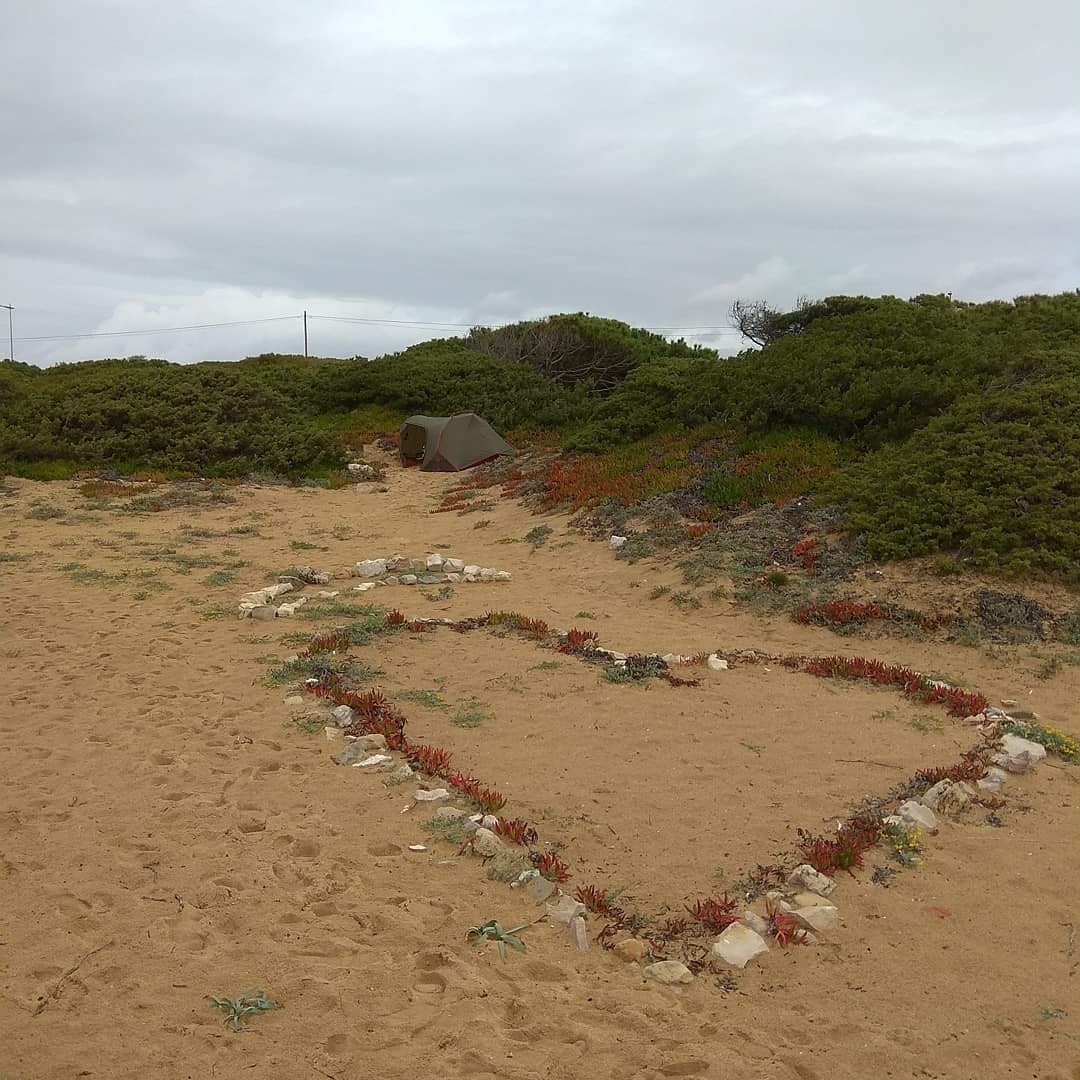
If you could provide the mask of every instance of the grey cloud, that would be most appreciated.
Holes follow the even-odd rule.
[[[5,13],[6,33],[19,45],[0,77],[0,136],[12,151],[0,173],[0,301],[17,304],[20,334],[27,336],[115,326],[114,312],[149,326],[161,309],[200,323],[271,310],[278,297],[339,312],[331,297],[374,297],[355,314],[406,310],[418,320],[497,321],[553,310],[589,310],[648,325],[723,324],[732,289],[761,287],[775,304],[844,289],[905,295],[940,288],[977,298],[1069,286],[1075,278],[1080,160],[1080,69],[1070,54],[1080,28],[1080,10],[1048,0],[1022,11],[996,0],[882,6],[843,0],[746,5],[689,0],[666,6],[643,0],[534,4],[488,0],[285,4],[254,1],[72,4],[66,0],[17,0]],[[254,351],[265,343],[262,329],[177,338],[174,357]],[[430,335],[425,329],[371,328],[367,340],[389,348]],[[17,351],[41,363],[65,357],[64,346],[27,343]]]

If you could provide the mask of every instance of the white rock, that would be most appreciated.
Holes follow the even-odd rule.
[[[822,896],[829,896],[835,888],[835,881],[826,875],[821,873],[809,864],[801,864],[795,868],[787,878],[787,884]]]
[[[451,558],[445,558],[443,561],[443,569],[449,573],[460,573],[464,571],[465,565],[462,559]]]
[[[486,814],[482,816],[480,823],[483,827],[493,831],[498,821],[498,816],[490,814]]]
[[[413,797],[419,802],[431,802],[440,800],[450,798],[450,792],[444,788],[430,789],[432,790],[418,789]]]
[[[371,581],[367,581],[359,584],[353,587],[353,591],[360,592],[365,592],[376,588],[379,582]]]
[[[338,725],[343,728],[348,726],[353,723],[355,716],[354,710],[345,704],[335,707],[330,714]]]
[[[416,852],[423,852],[427,850],[426,846],[422,844],[412,844],[407,846],[409,851]]]
[[[375,754],[363,760],[353,763],[353,767],[370,767],[379,765],[393,760],[389,755],[381,754]]]
[[[921,804],[936,812],[938,809],[941,798],[953,785],[953,781],[948,779],[944,779],[935,784],[918,799]]]
[[[499,837],[488,828],[479,827],[473,836],[472,851],[485,858],[496,855],[502,850],[504,845]]]
[[[409,557],[398,553],[396,553],[386,560],[387,570],[397,570],[408,569],[411,561]]]
[[[908,800],[899,806],[896,815],[904,821],[932,832],[937,831],[938,826],[937,816],[933,811],[914,800]]]
[[[324,590],[317,593],[318,598],[323,599],[332,599],[340,595],[340,590]]]
[[[1024,773],[1048,755],[1044,746],[1012,734],[1004,734],[1001,740],[1001,750],[993,759],[994,763],[1013,773]]]
[[[494,577],[494,581],[508,581],[512,580],[512,573],[504,570],[496,570]]]
[[[328,741],[335,742],[340,741],[343,737],[341,729],[336,726],[328,726],[324,728],[324,734],[327,740]]]
[[[418,579],[417,575],[413,574],[404,574],[399,579],[401,585],[413,585],[417,583]]]
[[[717,671],[724,670],[728,670],[728,661],[714,653],[709,655],[707,659],[707,665],[709,669]]]
[[[435,553],[426,555],[425,563],[426,569],[433,572],[440,571],[443,567],[445,560],[441,555]]]
[[[978,788],[995,793],[1000,792],[1004,787],[1008,775],[1005,770],[997,767],[991,766],[987,770],[983,777],[976,782]]]
[[[589,948],[588,934],[584,917],[578,916],[572,920],[569,926],[570,934],[576,945],[579,951],[587,951]]]
[[[925,806],[939,814],[956,818],[969,804],[975,793],[966,783],[950,781],[946,779],[937,783],[923,795],[919,801]]]
[[[616,550],[623,546],[627,541],[627,536],[611,535],[609,541],[609,546],[611,550]]]
[[[388,566],[388,561],[385,559],[358,560],[355,567],[355,575],[359,577],[371,578],[372,577],[381,577],[386,573]]]
[[[477,565],[470,564],[463,567],[463,572],[467,577],[470,576],[476,577],[479,575],[481,568]]]
[[[549,879],[538,874],[528,882],[529,894],[536,904],[543,903],[549,899],[555,892],[557,885]]]
[[[764,939],[769,931],[769,925],[767,920],[757,913],[751,910],[747,910],[742,913],[739,921]]]
[[[415,771],[407,763],[402,765],[393,773],[394,777],[404,780],[408,780],[416,775]]]
[[[388,746],[384,735],[376,733],[359,736],[352,740],[357,745],[364,750],[369,752],[385,750]]]
[[[296,609],[298,605],[287,603],[279,606],[276,611],[276,617],[283,618],[292,617],[295,613]]]
[[[557,901],[546,905],[546,913],[549,920],[555,924],[569,926],[574,919],[585,915],[587,910],[585,905],[566,895],[561,895]]]
[[[284,698],[284,703],[288,706],[302,706],[306,700],[300,695],[291,695]]]
[[[290,592],[294,591],[294,586],[289,583],[286,582],[268,586],[263,591],[268,598],[272,599]]]
[[[768,951],[768,946],[762,935],[741,922],[730,924],[712,945],[711,954],[725,963],[736,968],[744,968],[749,961]]]
[[[667,960],[650,964],[643,969],[644,978],[659,982],[663,985],[674,985],[687,984],[693,982],[693,973],[682,962],[675,960]]]
[[[400,583],[400,579],[395,575],[388,575],[388,576],[378,581],[377,584],[380,584],[390,586],[396,586]]]
[[[275,618],[277,614],[277,609],[271,605],[262,605],[254,608],[249,613],[251,618],[259,620],[267,620]]]
[[[450,572],[445,575],[447,582],[452,583],[460,583],[463,579],[463,574],[456,572]]]
[[[803,929],[824,932],[835,928],[838,922],[838,909],[831,904],[820,902],[810,906],[795,906],[782,903],[781,907],[796,920]]]
[[[496,571],[492,568],[481,568],[479,574],[481,581],[489,582],[494,580]]]

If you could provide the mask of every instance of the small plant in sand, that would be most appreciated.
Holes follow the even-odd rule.
[[[527,821],[520,819],[508,819],[499,817],[496,821],[493,831],[499,836],[513,843],[526,846],[536,843],[538,838],[537,831]]]
[[[431,818],[420,823],[420,828],[434,839],[460,846],[468,839],[464,826],[465,818],[435,815]]]
[[[904,824],[882,823],[882,837],[889,847],[891,856],[901,865],[908,868],[916,866],[921,862],[922,840],[923,836],[922,829],[918,827],[909,827]]]
[[[209,996],[210,1008],[221,1010],[225,1014],[224,1019],[225,1024],[238,1031],[244,1029],[244,1022],[247,1017],[280,1008],[279,1004],[267,998],[261,990],[252,989],[245,991],[235,998]]]
[[[442,748],[424,744],[424,745],[409,744],[405,747],[404,752],[408,764],[414,769],[428,776],[445,777],[449,772],[449,767],[452,756],[450,752]]]
[[[841,871],[846,871],[854,877],[854,869],[863,867],[863,855],[877,843],[881,835],[881,824],[879,819],[872,815],[857,815],[842,824],[835,834],[824,836],[815,836],[802,829],[797,830],[799,838],[799,849],[803,859],[821,873],[832,876]]]
[[[38,520],[47,520],[65,517],[67,511],[62,508],[52,505],[40,500],[36,500],[31,504],[31,508],[27,513],[27,517]]]
[[[525,540],[533,550],[537,550],[545,544],[553,532],[552,528],[546,524],[542,524],[529,531],[525,536]]]
[[[710,897],[697,900],[693,907],[686,908],[693,920],[712,933],[719,933],[738,920],[737,908],[738,900],[732,897],[725,891],[722,897]]]
[[[468,728],[476,728],[487,718],[487,712],[482,703],[475,699],[471,699],[462,703],[451,717],[449,721],[457,727]]]
[[[623,915],[622,909],[615,905],[613,896],[609,895],[608,891],[595,885],[578,886],[574,894],[574,899],[585,905],[588,912],[610,918],[617,918]]]
[[[445,709],[449,707],[448,703],[436,690],[420,689],[407,689],[398,692],[396,696],[401,700],[413,702],[431,708]]]
[[[567,654],[576,655],[588,655],[596,650],[599,636],[596,631],[588,631],[572,628],[568,633],[566,639],[557,646],[557,651]]]
[[[495,940],[501,959],[506,960],[506,945],[515,950],[523,953],[527,950],[525,944],[515,935],[529,926],[528,922],[505,930],[497,920],[490,920],[481,924],[468,928],[465,935],[466,941],[474,944],[483,941]]]
[[[569,880],[570,875],[569,868],[556,852],[548,851],[540,854],[533,852],[532,859],[534,865],[543,877],[560,884]]]
[[[286,724],[293,726],[305,734],[312,735],[323,729],[326,725],[325,719],[317,714],[301,714],[289,718],[286,722]]]
[[[792,943],[799,944],[805,943],[806,939],[805,932],[800,930],[796,919],[778,906],[767,900],[765,917],[768,927],[767,933],[782,946]]]

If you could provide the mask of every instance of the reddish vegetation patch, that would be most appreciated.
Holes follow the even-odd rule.
[[[738,920],[738,899],[729,897],[726,890],[722,897],[698,899],[692,908],[687,908],[694,921],[700,924],[708,931],[712,933],[719,933]]]
[[[567,864],[553,850],[534,857],[534,862],[541,875],[557,883],[563,883],[569,880],[570,874]]]
[[[834,835],[814,836],[803,830],[798,830],[800,841],[799,847],[801,858],[821,873],[832,876],[843,870],[853,875],[854,869],[863,867],[863,855],[877,844],[881,836],[881,824],[877,815],[857,815],[842,824]]]
[[[793,618],[798,622],[806,624],[829,625],[841,625],[860,624],[872,620],[886,620],[891,618],[893,614],[891,610],[876,604],[844,600],[832,600],[805,606],[796,610]]]
[[[514,843],[526,846],[536,843],[539,838],[535,828],[531,827],[528,822],[521,819],[512,819],[498,818],[493,830],[497,835]]]
[[[626,506],[635,505],[652,496],[683,488],[701,476],[706,468],[704,460],[692,454],[702,443],[702,434],[672,433],[603,454],[561,457],[550,447],[535,455],[531,461],[516,463],[501,461],[481,469],[448,490],[438,512],[461,510],[477,505],[469,502],[478,492],[497,487],[502,498],[521,498],[541,512],[562,508],[572,513],[612,500]]]
[[[595,650],[598,640],[598,633],[594,631],[585,631],[573,628],[568,633],[566,639],[557,647],[557,651],[567,654],[583,654]]]
[[[849,658],[834,656],[807,660],[802,670],[820,677],[854,679],[866,679],[878,685],[895,685],[905,694],[927,704],[934,703],[946,705],[950,714],[961,718],[975,715],[987,707],[989,702],[983,695],[935,683],[926,676],[905,667],[863,658]]]
[[[595,885],[578,886],[574,894],[577,901],[584,904],[587,910],[591,913],[598,914],[610,918],[622,914],[621,909],[614,905],[612,901],[607,895],[607,891]]]
[[[807,573],[812,574],[816,573],[819,542],[816,537],[807,537],[795,543],[792,549],[793,555],[800,560]]]
[[[768,932],[780,945],[785,946],[790,942],[801,943],[805,941],[805,933],[801,931],[795,918],[770,901],[766,901],[766,920],[768,924]]]

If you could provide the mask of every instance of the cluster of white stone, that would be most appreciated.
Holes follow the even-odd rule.
[[[355,576],[369,580],[355,587],[355,591],[365,591],[379,586],[472,582],[503,582],[512,580],[512,574],[508,571],[467,563],[463,560],[432,553],[422,558],[412,558],[400,554],[357,561],[355,568]]]

